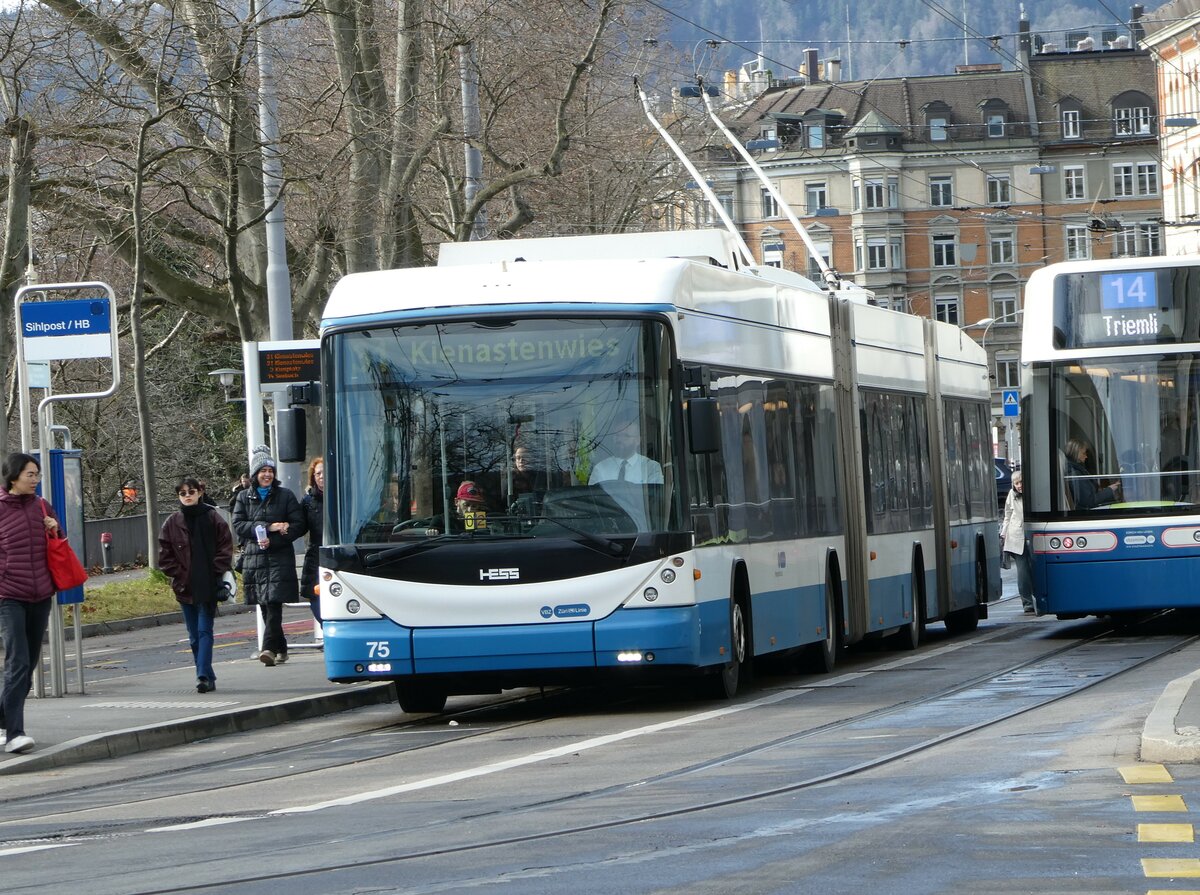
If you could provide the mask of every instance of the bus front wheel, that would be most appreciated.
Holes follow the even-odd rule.
[[[447,691],[432,684],[403,681],[396,680],[395,685],[399,704],[403,712],[412,714],[421,713],[436,714],[444,710],[448,696]]]
[[[708,691],[711,696],[720,699],[732,699],[737,695],[743,675],[748,667],[747,657],[749,652],[746,619],[742,603],[735,598],[731,601],[730,618],[730,660],[715,673],[708,676]]]
[[[907,651],[915,650],[919,646],[923,630],[920,607],[921,603],[920,597],[921,581],[919,569],[914,568],[911,577],[911,596],[910,605],[911,615],[909,620],[895,635],[895,644],[899,649]]]

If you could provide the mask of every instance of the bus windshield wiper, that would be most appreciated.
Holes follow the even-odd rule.
[[[624,545],[617,541],[589,532],[568,524],[557,517],[549,516],[535,516],[530,518],[536,520],[542,520],[554,523],[584,539],[585,544],[608,556],[622,556],[627,552]]]
[[[497,534],[477,532],[452,532],[414,541],[379,551],[367,557],[363,562],[365,568],[376,568],[444,543],[451,541],[473,541],[527,539],[533,536],[522,534]]]

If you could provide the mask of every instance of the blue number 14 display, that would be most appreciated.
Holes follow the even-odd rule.
[[[1155,273],[1148,271],[1139,271],[1126,273],[1110,273],[1101,275],[1102,304],[1103,310],[1125,310],[1154,308],[1158,305]]]

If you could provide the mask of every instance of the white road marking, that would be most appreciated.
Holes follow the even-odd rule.
[[[315,812],[329,808],[347,806],[463,781],[545,761],[634,738],[711,720],[793,698],[811,691],[805,688],[773,694],[754,701],[584,740],[519,757],[381,789],[367,791],[318,803],[274,810],[268,815],[276,816]]]
[[[80,843],[68,842],[34,845],[4,849],[0,850],[0,857],[3,857],[66,847]]]

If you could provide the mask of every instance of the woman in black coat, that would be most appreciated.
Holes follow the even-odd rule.
[[[306,526],[304,513],[294,493],[278,484],[275,478],[275,463],[266,445],[254,448],[251,466],[251,486],[238,493],[233,514],[233,530],[238,541],[244,545],[243,584],[247,603],[258,604],[265,630],[259,661],[269,667],[287,660],[287,646],[282,623],[283,604],[298,602],[299,591],[293,542],[305,534]]]
[[[310,607],[317,622],[321,623],[319,594],[318,589],[319,549],[323,540],[323,492],[324,482],[323,459],[315,456],[310,462],[308,473],[308,488],[300,503],[304,512],[307,529],[307,545],[301,577],[300,588],[302,596],[309,601]]]
[[[159,569],[172,579],[172,589],[181,606],[197,673],[197,692],[204,693],[216,690],[216,675],[212,664],[214,619],[218,613],[219,590],[223,587],[222,576],[232,568],[232,539],[229,527],[216,509],[205,501],[205,489],[197,477],[189,476],[181,479],[175,488],[181,508],[165,521],[159,534]]]

